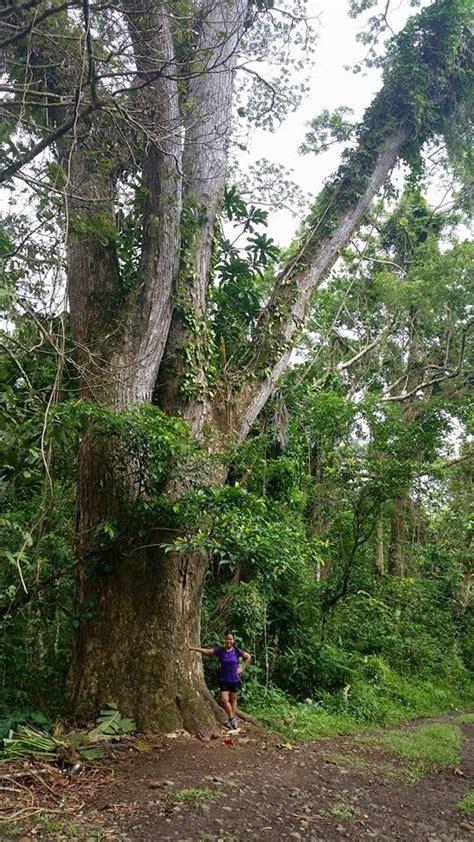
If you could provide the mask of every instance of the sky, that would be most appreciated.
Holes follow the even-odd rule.
[[[297,150],[304,137],[306,124],[324,109],[334,110],[337,106],[346,106],[353,109],[355,119],[359,119],[381,85],[381,72],[372,68],[366,75],[353,73],[344,69],[344,65],[352,65],[366,55],[367,48],[356,41],[356,35],[362,28],[363,18],[351,19],[348,14],[349,0],[309,0],[309,15],[319,19],[314,71],[310,92],[296,113],[291,113],[280,128],[270,135],[267,131],[259,130],[254,131],[246,153],[242,157],[242,165],[264,157],[293,170],[292,178],[307,192],[317,196],[325,178],[333,172],[338,163],[342,147],[334,147],[318,157],[307,155],[299,156]],[[298,222],[288,211],[272,212],[269,221],[269,232],[280,245],[286,246],[294,235]],[[408,16],[415,11],[409,7],[408,0],[393,0],[389,21],[395,32],[402,28]]]

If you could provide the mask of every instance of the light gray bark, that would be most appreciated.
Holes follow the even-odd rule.
[[[382,518],[380,516],[376,523],[375,542],[375,557],[376,569],[379,574],[383,576],[385,572],[385,562],[384,539],[384,526]]]
[[[184,201],[199,206],[203,211],[199,239],[192,257],[196,275],[188,280],[187,286],[195,312],[202,316],[206,313],[212,240],[217,213],[220,209],[227,174],[229,145],[231,136],[232,106],[235,68],[237,59],[237,52],[244,30],[248,0],[219,0],[208,4],[204,14],[200,34],[196,48],[197,62],[204,64],[203,70],[197,75],[191,76],[186,97],[185,142],[183,157]],[[191,73],[197,72],[195,65],[191,63]]]
[[[182,122],[179,103],[178,76],[169,16],[164,4],[141,0],[124,0],[124,9],[127,17],[139,78],[147,82],[141,94],[143,108],[142,127],[145,137],[143,176],[145,195],[142,248],[136,290],[129,309],[130,315],[123,346],[115,361],[117,369],[121,370],[123,386],[122,404],[150,401],[169,331],[173,307],[172,292],[179,265],[180,239],[180,223],[182,200]]]
[[[221,207],[228,167],[228,149],[231,135],[232,103],[237,52],[245,29],[248,0],[219,0],[208,4],[202,9],[200,31],[196,46],[196,58],[189,68],[191,74],[184,103],[185,124],[185,141],[183,154],[184,208],[183,228],[186,240],[177,292],[177,304],[171,326],[163,369],[160,373],[159,394],[161,405],[170,412],[176,412],[178,408],[196,436],[200,436],[205,421],[209,419],[209,402],[204,398],[207,390],[206,357],[209,338],[205,325],[207,311],[212,247],[217,215]],[[199,394],[183,401],[181,389],[185,365],[182,354],[185,345],[194,349],[195,377]],[[193,312],[193,318],[203,329],[194,332],[186,318],[188,308]]]
[[[267,377],[248,382],[244,386],[239,402],[238,413],[233,420],[237,439],[244,440],[253,422],[274,390],[278,380],[287,367],[291,354],[293,341],[304,321],[306,310],[312,295],[325,278],[336,261],[341,250],[347,243],[359,225],[364,215],[394,166],[407,139],[407,129],[400,128],[387,140],[378,157],[363,194],[355,205],[342,214],[332,234],[323,241],[306,269],[300,272],[296,279],[291,278],[296,288],[295,299],[280,330],[281,341],[285,348],[274,362]],[[272,317],[272,313],[278,305],[279,297],[288,281],[288,271],[284,270],[277,281],[269,303],[261,318],[262,326]],[[265,333],[265,326],[255,335],[255,345],[259,344],[259,333]],[[267,341],[264,334],[261,342],[263,355]]]

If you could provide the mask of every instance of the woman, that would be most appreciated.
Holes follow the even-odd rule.
[[[190,645],[190,650],[198,652],[202,655],[214,655],[218,657],[220,662],[220,670],[218,678],[220,690],[220,702],[228,717],[228,721],[223,726],[229,729],[235,729],[238,723],[236,715],[238,691],[241,685],[240,675],[247,669],[251,659],[250,654],[235,646],[235,639],[232,633],[226,632],[223,647],[204,648]],[[243,663],[239,665],[239,658],[243,659]]]

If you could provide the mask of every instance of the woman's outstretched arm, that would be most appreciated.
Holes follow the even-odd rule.
[[[190,645],[189,644],[189,649],[192,651],[196,651],[203,655],[214,655],[214,649],[210,648],[204,648],[196,646]]]

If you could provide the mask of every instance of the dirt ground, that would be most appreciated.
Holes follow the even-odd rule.
[[[367,735],[341,737],[293,746],[250,725],[243,725],[239,734],[204,742],[184,734],[140,742],[140,749],[121,747],[114,760],[105,762],[94,772],[85,771],[69,777],[46,820],[40,808],[51,803],[58,786],[51,784],[30,798],[30,813],[16,810],[15,821],[9,824],[0,839],[25,841],[78,839],[90,841],[103,840],[126,842],[177,840],[184,842],[245,842],[249,840],[307,840],[311,842],[331,842],[335,840],[415,840],[419,842],[447,842],[474,839],[474,816],[459,811],[457,804],[474,784],[474,725],[461,725],[465,736],[460,769],[428,774],[416,782],[410,779],[410,770],[367,740]],[[405,731],[425,723],[420,721],[396,729]]]

